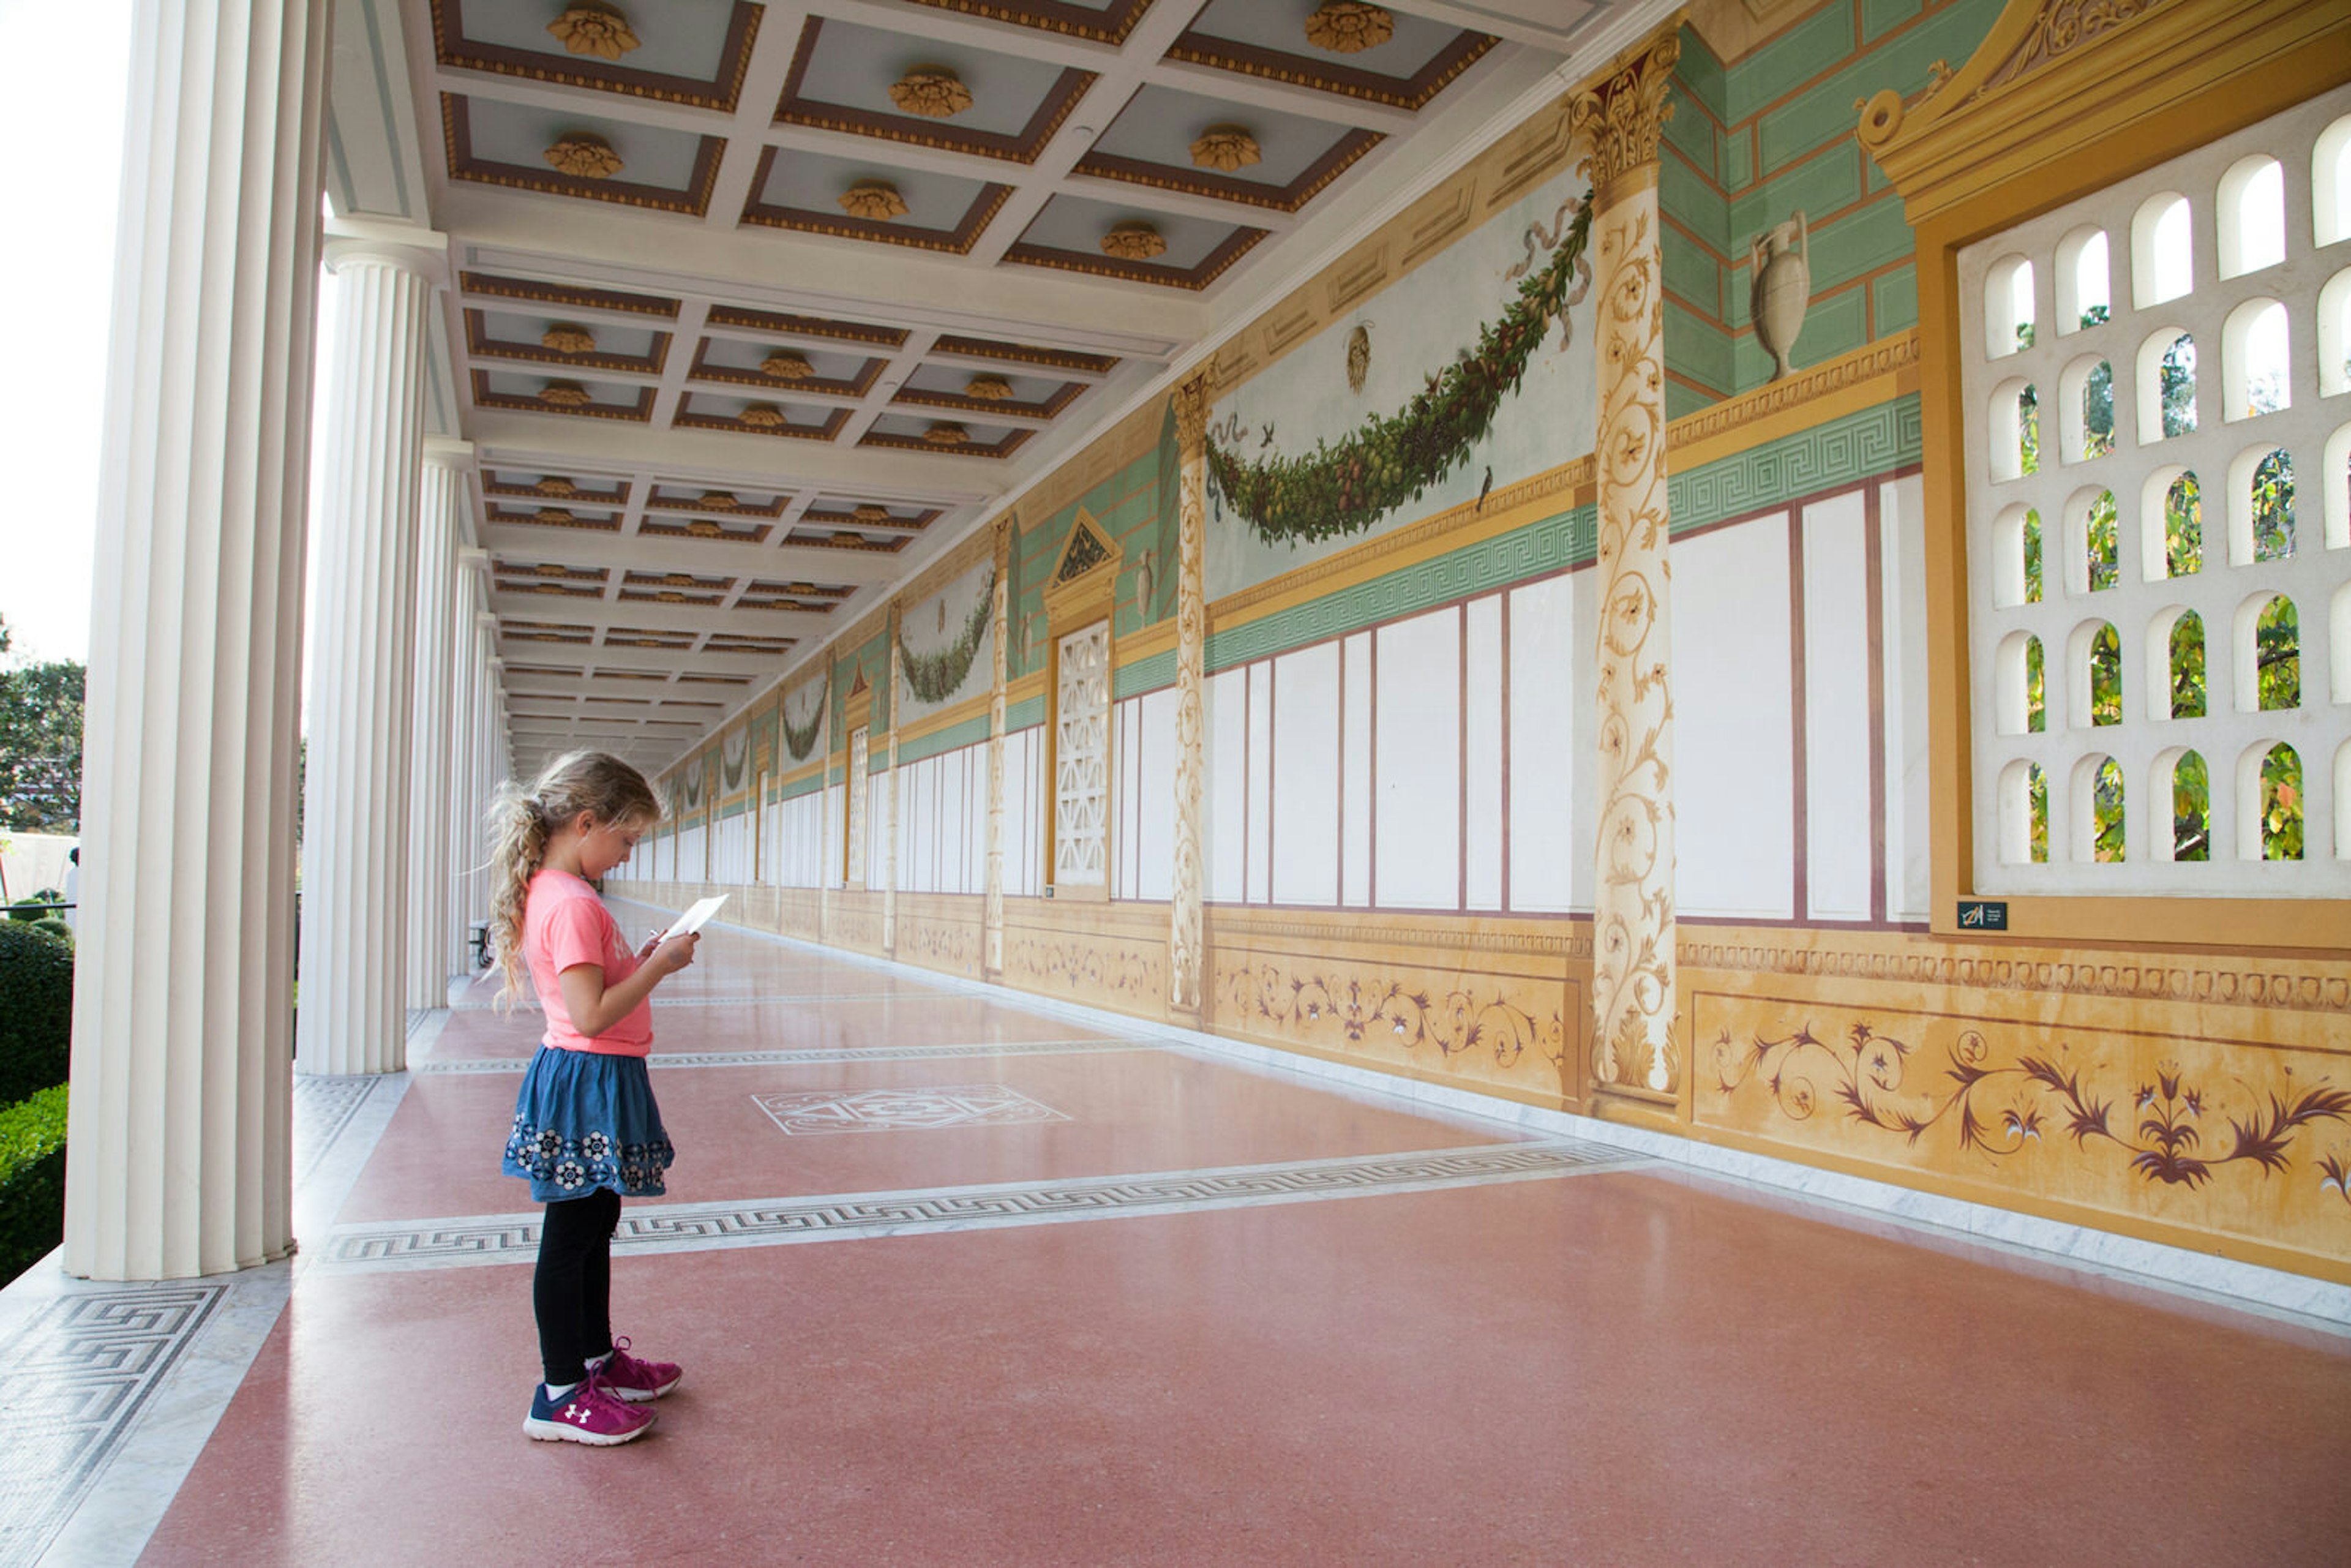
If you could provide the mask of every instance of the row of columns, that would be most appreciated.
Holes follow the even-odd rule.
[[[82,899],[74,1007],[65,1249],[68,1272],[99,1279],[182,1278],[281,1259],[291,1248],[291,1074],[392,1071],[404,1065],[405,1009],[443,1003],[471,920],[487,912],[481,827],[487,795],[510,761],[482,552],[470,549],[470,449],[423,434],[424,348],[446,272],[445,242],[422,230],[320,234],[322,114],[329,8],[320,0],[183,0],[141,4],[134,41],[102,458],[84,755]],[[338,276],[316,575],[308,757],[303,756],[303,641],[315,308],[321,261]],[[297,821],[301,824],[299,974],[297,970]]]

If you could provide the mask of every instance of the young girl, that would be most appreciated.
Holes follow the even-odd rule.
[[[505,986],[498,1001],[509,1009],[529,981],[546,1015],[546,1033],[524,1076],[502,1169],[530,1183],[532,1199],[547,1204],[533,1291],[545,1381],[536,1389],[523,1429],[530,1437],[607,1446],[633,1440],[654,1424],[649,1403],[678,1385],[678,1364],[641,1360],[609,1328],[610,1248],[623,1197],[660,1196],[674,1153],[650,1088],[645,1060],[653,1039],[648,995],[663,977],[692,963],[698,937],[689,934],[632,951],[590,883],[627,861],[641,833],[661,818],[662,806],[641,773],[610,755],[579,752],[558,758],[528,790],[508,781],[493,805],[493,938]]]

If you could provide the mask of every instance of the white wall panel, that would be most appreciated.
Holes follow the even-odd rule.
[[[1574,906],[1575,863],[1581,852],[1572,802],[1575,774],[1574,713],[1587,652],[1575,643],[1571,578],[1562,576],[1520,587],[1511,592],[1510,636],[1510,685],[1509,730],[1510,907],[1526,912],[1563,912]]]
[[[1339,834],[1342,849],[1342,904],[1362,907],[1369,904],[1372,836],[1372,716],[1373,713],[1372,635],[1366,632],[1345,638],[1343,644],[1341,790]]]
[[[1273,758],[1271,800],[1272,839],[1271,898],[1277,903],[1329,905],[1337,904],[1338,854],[1337,827],[1339,644],[1327,643],[1273,659],[1273,713],[1280,730]]]
[[[1203,805],[1204,834],[1207,849],[1207,897],[1212,900],[1238,901],[1243,897],[1244,835],[1248,757],[1247,669],[1236,667],[1207,677],[1204,683],[1204,723],[1207,787]]]
[[[1792,912],[1792,810],[1789,541],[1786,514],[1777,514],[1674,543],[1671,656],[1676,673],[1677,908],[1683,915],[1791,918]]]
[[[1798,914],[1819,919],[1866,920],[1872,915],[1873,830],[1871,779],[1876,762],[1870,747],[1868,598],[1865,541],[1865,501],[1858,490],[1803,508],[1808,909]]]
[[[1171,685],[1140,698],[1138,709],[1138,742],[1134,757],[1141,783],[1135,839],[1138,871],[1134,897],[1164,901],[1172,897],[1175,808],[1176,689]]]
[[[1460,749],[1458,716],[1461,638],[1459,610],[1450,607],[1377,630],[1375,891],[1380,906],[1458,908],[1460,895]]]
[[[1894,921],[1928,921],[1931,900],[1927,649],[1926,643],[1923,480],[1917,474],[1880,486],[1884,622],[1883,644],[1886,823],[1887,916]]]
[[[1266,903],[1270,899],[1271,770],[1274,747],[1271,727],[1274,716],[1270,663],[1259,662],[1249,665],[1248,671],[1245,898],[1250,903]]]
[[[1491,594],[1468,604],[1465,652],[1467,664],[1464,712],[1466,886],[1468,908],[1495,910],[1501,906],[1503,771],[1501,598]]]

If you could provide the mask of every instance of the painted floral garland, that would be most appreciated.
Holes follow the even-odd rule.
[[[782,727],[788,753],[794,761],[804,760],[811,754],[823,722],[829,700],[830,671],[825,675],[821,695],[813,706],[804,725],[794,726],[786,710],[782,717]]]
[[[906,686],[919,701],[935,704],[946,700],[959,688],[974,663],[980,640],[986,635],[992,620],[995,570],[992,564],[957,640],[950,646],[927,654],[918,654],[906,645],[902,626],[898,640]]]
[[[1467,461],[1470,448],[1489,432],[1502,396],[1516,391],[1550,324],[1571,302],[1568,288],[1580,271],[1589,233],[1591,197],[1586,193],[1546,266],[1520,282],[1517,298],[1499,319],[1481,326],[1477,348],[1429,377],[1426,387],[1395,413],[1373,416],[1335,444],[1320,440],[1308,455],[1246,459],[1211,436],[1207,444],[1208,474],[1221,502],[1231,505],[1266,543],[1312,542],[1361,531],[1405,501],[1416,499]]]

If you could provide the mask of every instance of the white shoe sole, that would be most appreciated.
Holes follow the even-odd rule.
[[[653,1428],[654,1422],[649,1421],[640,1427],[624,1433],[610,1434],[595,1433],[563,1422],[527,1416],[523,1426],[524,1434],[537,1441],[566,1441],[594,1446],[613,1446],[629,1442],[643,1436]]]

